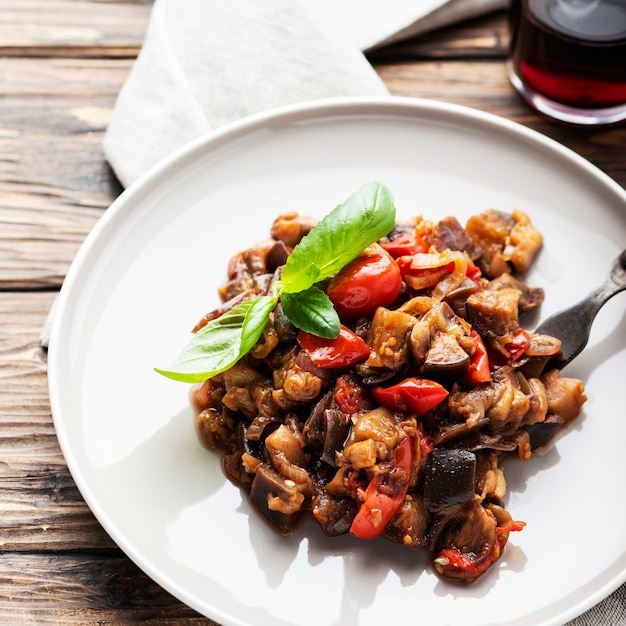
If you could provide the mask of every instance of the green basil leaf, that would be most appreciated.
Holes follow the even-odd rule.
[[[158,373],[175,380],[192,383],[202,382],[230,368],[238,361],[257,343],[268,321],[270,314],[277,304],[277,298],[273,296],[263,296],[258,298],[241,303],[215,320],[211,321],[199,330],[168,369],[154,368]]]
[[[370,245],[390,232],[395,223],[395,209],[390,192],[381,183],[367,183],[319,222],[316,226],[294,249],[287,261],[280,280],[274,285],[272,294],[242,303],[198,331],[169,369],[154,369],[165,376],[184,382],[201,382],[230,368],[250,350],[260,338],[271,313],[281,299],[286,316],[299,328],[325,338],[335,338],[339,335],[340,322],[332,304],[325,293],[314,284],[333,275]]]
[[[367,247],[389,233],[395,224],[395,207],[390,191],[381,183],[367,183],[322,219],[309,234],[302,239],[287,260],[280,281],[283,293],[294,293],[304,291],[316,283],[333,275],[355,258]]]
[[[296,293],[284,293],[281,300],[283,312],[296,327],[304,331],[324,338],[333,339],[338,337],[340,329],[340,321],[331,301],[325,292],[314,286],[304,291]]]

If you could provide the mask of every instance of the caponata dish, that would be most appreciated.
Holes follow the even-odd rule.
[[[268,239],[234,255],[228,263],[226,282],[218,289],[222,304],[198,321],[191,342],[171,368],[158,372],[194,384],[190,395],[198,437],[205,447],[222,451],[225,476],[245,490],[258,512],[280,533],[290,533],[303,515],[312,515],[327,536],[349,533],[363,539],[382,538],[431,553],[434,570],[444,578],[468,583],[477,579],[501,557],[510,533],[525,527],[505,509],[506,480],[500,462],[508,454],[525,461],[544,447],[563,426],[578,416],[586,399],[582,382],[550,368],[550,359],[559,353],[560,340],[525,330],[519,320],[542,304],[543,290],[526,285],[521,277],[531,266],[543,239],[524,212],[488,210],[461,224],[454,216],[435,221],[421,217],[397,222],[391,193],[382,185],[369,182],[318,223],[296,213],[278,216],[271,226]]]

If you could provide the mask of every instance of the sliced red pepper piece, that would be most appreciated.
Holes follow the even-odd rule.
[[[471,261],[468,265],[466,274],[468,278],[475,282],[479,284],[482,277],[482,272],[479,267],[472,262]]]
[[[315,365],[321,368],[334,369],[348,367],[365,360],[370,355],[370,349],[363,339],[342,324],[339,335],[336,339],[326,339],[300,330],[297,336],[297,340],[301,347]]]
[[[521,358],[526,352],[530,345],[530,334],[526,330],[519,328],[514,335],[512,340],[504,345],[506,354],[493,348],[489,350],[489,356],[490,362],[494,367],[498,367],[511,364]]]
[[[350,532],[357,537],[364,539],[372,539],[380,535],[399,509],[407,492],[412,470],[412,466],[414,454],[412,441],[410,437],[405,437],[394,447],[394,456],[392,472],[394,472],[394,493],[390,494],[381,491],[381,480],[380,475],[376,475],[369,483],[364,495],[364,499],[351,525]]]
[[[381,243],[381,245],[392,257],[396,258],[408,255],[413,255],[419,252],[428,252],[428,244],[419,237],[414,231],[400,236],[388,242]]]
[[[378,387],[372,388],[372,394],[377,401],[393,410],[412,413],[419,417],[437,405],[448,396],[448,391],[440,384],[432,380],[411,377],[387,388]]]
[[[488,352],[482,339],[476,331],[472,330],[469,335],[476,341],[476,348],[471,357],[469,366],[463,380],[466,385],[474,386],[486,382],[490,382],[492,378],[490,368]]]
[[[504,346],[509,354],[509,361],[512,362],[516,361],[523,356],[530,346],[530,334],[526,330],[519,328],[514,335],[513,340]]]

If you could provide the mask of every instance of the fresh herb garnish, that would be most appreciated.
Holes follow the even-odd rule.
[[[271,294],[243,302],[199,330],[168,369],[154,368],[157,372],[175,380],[192,383],[201,382],[230,368],[248,352],[259,340],[272,312],[280,300],[285,314],[298,329],[332,340],[339,335],[340,321],[327,295],[316,284],[331,277],[370,245],[389,233],[395,223],[395,208],[391,194],[381,183],[367,183],[322,219],[299,243],[288,258],[279,280],[273,284]]]

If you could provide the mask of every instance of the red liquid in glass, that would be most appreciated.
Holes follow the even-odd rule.
[[[561,104],[582,109],[602,109],[626,104],[626,0],[513,0],[511,11],[511,33],[510,62],[515,73],[528,89]]]

